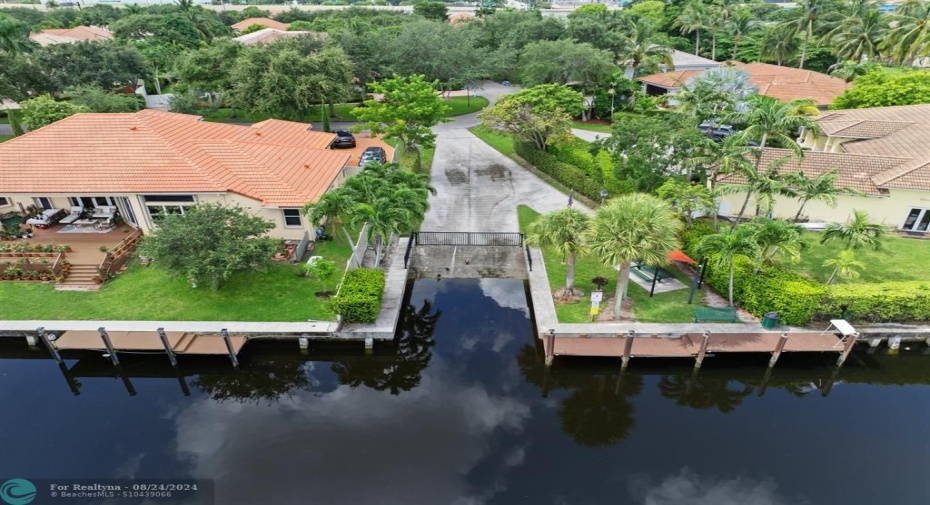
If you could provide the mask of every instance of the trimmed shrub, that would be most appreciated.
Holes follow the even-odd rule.
[[[373,269],[354,269],[346,273],[341,289],[338,294],[330,300],[332,311],[343,316],[343,321],[347,323],[371,323],[375,321],[380,311],[381,300],[386,284],[384,272]]]
[[[762,316],[765,312],[772,311],[779,312],[782,323],[790,325],[802,325],[808,323],[818,311],[822,304],[827,288],[792,272],[788,272],[773,266],[766,266],[757,271],[747,258],[737,257],[734,263],[734,297],[744,309],[757,316]],[[728,280],[729,270],[727,266],[716,268],[710,266],[704,280],[725,297],[728,290]]]
[[[911,281],[909,282],[897,282],[831,285],[823,301],[819,316],[824,319],[837,318],[875,322],[885,322],[926,321],[930,320],[930,283],[921,281]]]
[[[537,150],[529,143],[514,141],[515,153],[541,171],[552,177],[563,184],[583,195],[596,201],[600,199],[601,184],[596,180],[590,177],[580,168],[560,162],[551,154]]]

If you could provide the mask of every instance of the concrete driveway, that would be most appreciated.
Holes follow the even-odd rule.
[[[515,232],[519,230],[516,209],[522,203],[542,213],[566,207],[567,196],[544,182],[470,133],[467,129],[480,123],[475,114],[457,117],[453,122],[438,125],[433,129],[437,134],[436,150],[432,166],[432,183],[439,193],[430,199],[431,207],[420,229],[426,231]],[[494,83],[485,83],[484,89],[477,92],[493,102],[497,97],[515,91],[515,87],[507,87]],[[576,202],[577,209],[588,210]]]

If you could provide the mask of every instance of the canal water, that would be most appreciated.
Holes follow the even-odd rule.
[[[783,356],[773,374],[765,376],[765,357],[712,357],[696,377],[686,362],[634,360],[627,374],[619,374],[619,360],[559,360],[547,373],[536,341],[522,281],[486,280],[422,280],[413,285],[397,343],[378,347],[370,357],[357,348],[320,346],[302,355],[295,344],[249,343],[236,373],[224,359],[182,359],[180,377],[161,355],[124,355],[121,375],[99,354],[70,355],[66,374],[40,350],[30,350],[20,339],[0,341],[0,478],[213,478],[217,505],[618,504],[773,505],[926,504],[930,499],[928,424],[930,417],[930,357],[922,344],[895,356],[858,349],[840,373],[833,376],[829,357]]]

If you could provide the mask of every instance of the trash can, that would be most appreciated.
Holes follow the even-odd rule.
[[[762,320],[761,324],[764,329],[770,330],[775,328],[778,324],[780,318],[779,313],[775,312],[766,312]]]

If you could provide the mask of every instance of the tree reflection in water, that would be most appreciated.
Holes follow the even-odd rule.
[[[643,385],[641,376],[629,374],[607,374],[573,373],[562,370],[548,370],[534,345],[527,345],[520,350],[517,357],[519,367],[526,380],[540,388],[544,397],[551,391],[560,389],[573,390],[570,395],[560,401],[559,414],[563,431],[579,444],[590,447],[603,447],[617,444],[627,437],[635,424],[634,407],[629,400],[642,392]]]
[[[260,403],[266,400],[269,404],[277,402],[280,398],[289,396],[298,391],[310,389],[312,382],[311,377],[307,372],[307,361],[284,357],[279,359],[268,359],[254,360],[234,372],[227,372],[212,374],[202,374],[192,379],[190,384],[208,394],[215,400],[220,402],[230,400],[243,403],[250,402]]]
[[[380,391],[388,391],[393,395],[397,395],[404,391],[410,391],[420,384],[422,371],[428,366],[432,356],[432,349],[435,344],[434,335],[436,325],[441,315],[441,311],[433,311],[431,302],[426,299],[418,310],[413,304],[406,304],[401,315],[401,331],[394,343],[396,354],[392,360],[386,362],[360,357],[353,359],[340,360],[332,365],[332,369],[337,376],[340,383],[354,387],[364,386]]]
[[[703,376],[694,372],[689,374],[664,375],[659,381],[659,388],[663,397],[675,400],[677,405],[698,409],[709,409],[714,408],[723,413],[731,412],[745,400],[752,393],[753,388],[747,384],[726,378]]]

